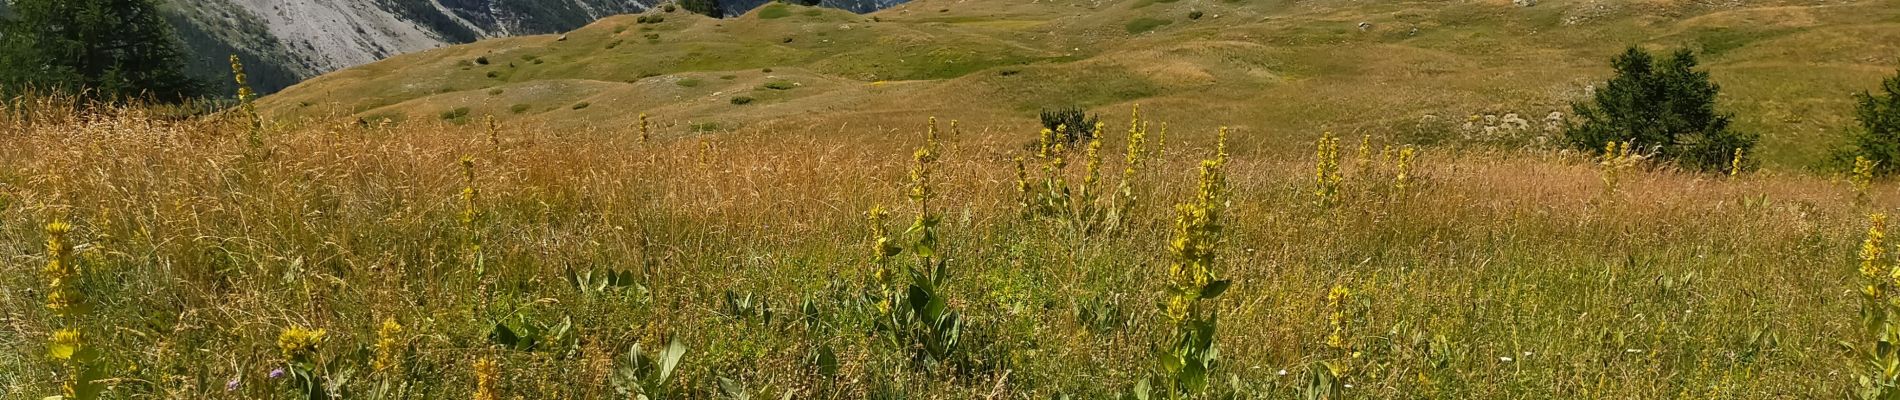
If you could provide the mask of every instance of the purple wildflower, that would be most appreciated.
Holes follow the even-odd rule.
[[[269,377],[273,379],[281,378],[284,375],[285,371],[284,369],[280,367],[272,370],[269,374]]]
[[[227,391],[234,391],[238,389],[240,382],[239,378],[233,378],[228,381],[225,387]]]

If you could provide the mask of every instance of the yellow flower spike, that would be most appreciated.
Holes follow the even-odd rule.
[[[650,140],[650,128],[647,113],[640,113],[638,116],[639,139],[641,144],[647,144]]]
[[[1315,195],[1322,204],[1330,204],[1336,199],[1342,178],[1339,169],[1339,140],[1330,132],[1325,132],[1317,142],[1315,153]]]
[[[1869,199],[1869,194],[1875,169],[1879,163],[1857,155],[1850,179],[1856,197],[1856,201],[1865,204]]]
[[[47,264],[43,271],[48,281],[47,308],[59,316],[68,316],[80,300],[80,296],[73,284],[79,272],[72,260],[73,245],[68,238],[73,229],[72,225],[62,221],[56,221],[45,225],[46,238]]]
[[[1372,158],[1370,142],[1370,135],[1362,135],[1362,139],[1357,149],[1355,163],[1355,169],[1357,174],[1366,174],[1370,168]]]
[[[1405,146],[1399,151],[1398,155],[1395,175],[1394,180],[1394,189],[1402,194],[1410,185],[1412,166],[1413,161],[1416,155],[1416,148],[1409,146]]]
[[[375,371],[385,371],[393,368],[400,362],[399,357],[403,327],[398,323],[394,317],[387,317],[377,331],[376,354],[374,365]]]
[[[1888,218],[1884,213],[1871,214],[1868,229],[1859,253],[1859,259],[1861,263],[1860,272],[1864,278],[1871,280],[1877,279],[1882,271],[1887,269],[1887,257],[1885,256],[1884,233]]]
[[[500,400],[500,395],[496,386],[499,380],[500,370],[498,362],[488,358],[484,358],[475,362],[473,367],[476,378],[476,387],[472,395],[473,400]]]

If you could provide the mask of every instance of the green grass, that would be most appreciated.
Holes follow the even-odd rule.
[[[468,116],[471,111],[469,107],[459,107],[443,112],[438,116],[441,120],[457,124],[464,124],[468,122]]]
[[[1129,7],[1136,9],[1139,9],[1156,4],[1166,4],[1178,2],[1180,0],[1138,0]]]
[[[504,124],[493,146],[472,129],[425,121],[382,130],[357,125],[292,127],[272,133],[270,157],[248,156],[240,128],[221,118],[37,126],[0,143],[0,176],[0,260],[0,289],[45,294],[46,221],[74,222],[76,282],[90,310],[70,318],[52,315],[43,296],[0,296],[0,313],[17,316],[0,337],[0,376],[14,378],[12,393],[58,393],[64,370],[44,354],[51,331],[72,326],[113,366],[106,376],[127,383],[206,378],[190,386],[120,385],[113,394],[129,397],[273,398],[295,389],[269,372],[286,365],[276,337],[289,328],[324,329],[314,373],[331,378],[340,398],[368,398],[387,382],[419,398],[471,398],[479,359],[501,364],[496,387],[504,398],[620,398],[609,376],[631,367],[608,356],[678,342],[686,350],[667,386],[677,398],[715,398],[740,384],[759,397],[857,398],[876,391],[943,399],[982,398],[998,389],[1092,399],[1121,397],[1155,371],[1156,346],[1171,347],[1176,324],[1154,305],[1168,293],[1178,203],[1196,199],[1199,159],[1214,157],[1211,133],[1171,129],[1166,156],[1148,159],[1130,188],[1144,195],[1113,230],[1078,231],[1066,214],[1024,211],[1010,171],[1034,125],[981,134],[940,134],[927,221],[937,221],[932,251],[948,260],[949,282],[931,289],[964,317],[959,342],[946,361],[920,360],[913,339],[880,327],[876,249],[864,211],[885,204],[891,238],[908,247],[920,239],[906,228],[920,217],[908,179],[924,121],[883,120],[896,131],[775,126],[750,132],[740,123],[678,114],[682,127],[659,124],[655,141],[633,145],[627,131],[582,132],[532,124]],[[1209,398],[1304,398],[1318,371],[1339,371],[1363,398],[1701,398],[1827,398],[1851,389],[1866,366],[1836,346],[1866,343],[1857,312],[1858,245],[1867,228],[1865,211],[1900,204],[1892,182],[1880,182],[1864,207],[1829,177],[1768,173],[1730,179],[1665,170],[1627,169],[1621,191],[1603,192],[1600,168],[1577,157],[1433,147],[1408,168],[1414,186],[1395,190],[1390,160],[1355,168],[1349,143],[1340,199],[1326,206],[1312,198],[1312,146],[1260,147],[1250,127],[1231,132],[1221,235],[1208,266],[1232,285],[1206,309],[1219,315]],[[1031,194],[1078,193],[1084,161],[1045,177],[1040,159],[1031,163]],[[380,326],[391,319],[405,328],[388,340],[400,367],[372,373]],[[901,274],[921,263],[912,252],[898,252],[886,262]],[[64,198],[54,216],[25,200]],[[1353,293],[1335,305],[1325,299],[1334,286]],[[1121,174],[1109,173],[1095,188],[1119,187]],[[1119,154],[1102,162],[1109,172],[1126,167]],[[182,141],[175,147],[151,147],[153,138]],[[1123,146],[1119,131],[1103,148]]]
[[[1425,115],[1453,115],[1506,110],[1534,116],[1565,110],[1585,83],[1602,79],[1608,57],[1632,42],[1655,48],[1684,46],[1705,50],[1716,80],[1738,90],[1724,93],[1724,106],[1739,112],[1737,125],[1764,135],[1763,160],[1782,170],[1811,168],[1835,145],[1845,93],[1872,87],[1886,65],[1865,56],[1896,50],[1882,24],[1900,11],[1865,5],[1812,8],[1752,4],[1729,9],[1690,8],[1657,14],[1644,4],[1572,25],[1567,7],[1502,8],[1483,4],[1342,3],[1299,7],[1283,2],[1248,3],[1076,9],[1038,3],[920,11],[922,15],[868,19],[837,11],[804,18],[809,9],[780,4],[790,18],[711,20],[675,15],[664,25],[642,25],[665,40],[626,51],[600,51],[618,37],[610,32],[634,21],[629,17],[578,30],[564,42],[541,38],[509,38],[399,57],[307,84],[262,101],[267,112],[319,119],[388,106],[415,115],[434,115],[445,106],[428,99],[439,89],[463,90],[558,80],[629,82],[652,76],[719,76],[771,68],[818,76],[795,79],[823,92],[767,99],[789,110],[822,110],[836,100],[872,105],[864,111],[926,117],[930,110],[966,109],[965,119],[996,127],[1033,123],[1034,109],[1052,104],[1120,105],[1163,104],[1161,113],[1205,115],[1179,128],[1204,131],[1222,126],[1280,127],[1260,140],[1281,144],[1310,131],[1389,130]],[[765,119],[742,108],[718,107],[716,120],[750,123]],[[1775,66],[1800,64],[1825,73],[1813,78],[1792,78]],[[843,113],[812,112],[828,124],[869,123]],[[616,113],[573,125],[622,126],[628,117]],[[1104,25],[1136,34],[1093,41],[1072,38],[1097,36]],[[540,107],[562,107],[576,99],[532,99]],[[1205,9],[1206,16],[1190,25],[1181,23],[1190,9]],[[1750,22],[1790,20],[1811,13],[1813,24]],[[1362,33],[1355,25],[1365,20],[1376,28]],[[476,57],[487,56],[492,65],[473,66]],[[299,108],[301,102],[340,106]],[[352,93],[348,98],[330,99],[328,93]],[[468,60],[469,72],[454,69]],[[1133,76],[1098,76],[1105,71]]]
[[[675,82],[676,85],[682,87],[691,88],[701,86],[704,82],[703,80],[695,78],[683,78]]]
[[[781,4],[773,4],[760,8],[757,13],[758,18],[768,20],[788,17],[792,15],[788,7]]]
[[[1125,30],[1130,34],[1138,34],[1148,32],[1157,28],[1173,23],[1169,20],[1143,17],[1144,18],[1138,18],[1129,22],[1125,25]]]
[[[1700,31],[1691,34],[1691,41],[1707,59],[1717,59],[1730,52],[1760,41],[1773,38],[1795,32],[1790,29],[1720,28]]]

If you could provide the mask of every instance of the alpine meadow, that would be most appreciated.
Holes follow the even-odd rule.
[[[470,37],[404,37],[451,44],[337,70],[275,90],[284,61],[341,51],[288,46],[213,54],[226,2],[135,0],[11,0],[0,5],[0,400],[185,399],[1327,399],[1900,399],[1900,238],[1900,67],[1900,0],[1405,0],[929,0],[726,2],[509,1],[472,15],[462,1],[381,1],[372,6],[429,13],[430,32],[455,31]],[[510,23],[592,20],[564,34],[509,35]],[[292,0],[283,10],[333,6],[328,0]],[[255,91],[258,64],[274,86]]]

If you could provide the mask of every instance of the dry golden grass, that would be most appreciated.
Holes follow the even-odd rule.
[[[1150,349],[1168,328],[1158,311],[1172,207],[1192,196],[1194,163],[1212,154],[1212,132],[1173,128],[1165,154],[1139,182],[1150,194],[1125,232],[1078,237],[1051,222],[1018,219],[1013,161],[1033,138],[1033,126],[969,123],[944,136],[938,191],[953,303],[969,320],[962,350],[980,362],[964,370],[918,368],[870,328],[860,295],[872,268],[863,211],[881,203],[905,222],[913,212],[902,198],[909,151],[920,143],[923,122],[868,113],[840,126],[795,119],[717,134],[691,134],[686,126],[659,124],[653,143],[642,145],[634,128],[574,131],[505,123],[495,146],[481,127],[414,122],[386,128],[304,122],[266,134],[267,157],[246,147],[241,124],[216,118],[166,121],[133,109],[86,116],[39,108],[33,122],[9,117],[0,125],[0,294],[0,398],[36,398],[55,393],[60,382],[43,354],[52,326],[40,296],[44,222],[70,220],[91,313],[79,325],[109,363],[115,397],[258,398],[286,393],[288,382],[267,377],[284,362],[273,340],[289,326],[327,330],[316,356],[332,377],[353,374],[339,389],[350,398],[373,397],[385,382],[417,398],[462,398],[476,389],[475,361],[497,359],[501,398],[613,398],[614,358],[636,342],[651,352],[676,339],[689,349],[671,386],[683,398],[713,398],[723,377],[743,383],[753,395],[835,398],[1111,397],[1152,372]],[[1295,396],[1309,367],[1331,358],[1326,293],[1337,284],[1351,288],[1349,398],[1809,398],[1838,396],[1852,384],[1850,358],[1834,343],[1858,340],[1851,280],[1866,213],[1900,204],[1891,183],[1876,184],[1870,207],[1856,206],[1846,182],[1805,174],[1764,172],[1735,179],[1646,168],[1624,174],[1615,202],[1602,199],[1597,165],[1564,154],[1428,146],[1416,163],[1417,182],[1402,197],[1391,192],[1387,172],[1358,170],[1347,153],[1340,202],[1321,208],[1311,200],[1312,147],[1277,145],[1318,138],[1318,131],[1269,140],[1240,129],[1228,168],[1232,202],[1216,271],[1237,284],[1211,306],[1220,313],[1216,391],[1246,398]],[[472,271],[461,216],[462,157],[474,158],[484,274]],[[517,330],[567,321],[570,334],[529,351],[491,340],[497,322]],[[401,323],[404,356],[399,371],[371,373],[378,331],[389,318]],[[640,289],[584,290],[569,282],[570,271],[632,271]],[[776,319],[738,318],[723,297],[729,292],[765,299]],[[838,376],[819,374],[808,357],[823,346],[837,350]],[[1077,317],[1083,308],[1114,314],[1106,324]],[[819,312],[808,326],[800,307],[809,300]],[[1122,146],[1116,120],[1104,149]]]

